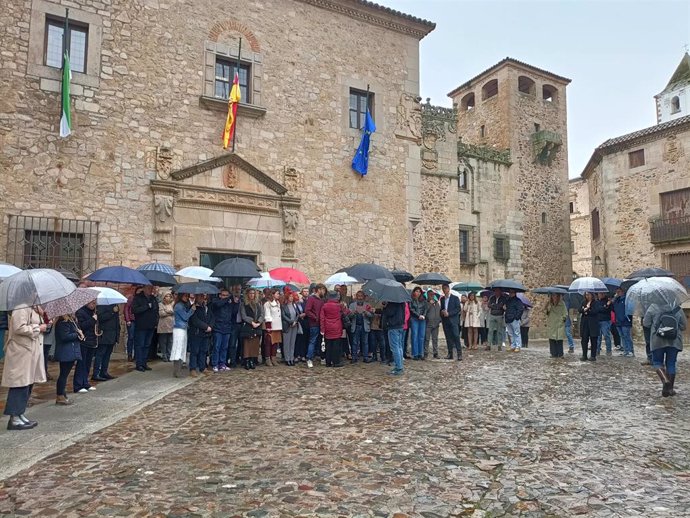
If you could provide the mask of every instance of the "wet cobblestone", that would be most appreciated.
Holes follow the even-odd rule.
[[[679,395],[661,399],[658,380],[651,369],[640,366],[638,361],[605,356],[595,363],[579,362],[576,354],[552,361],[544,348],[532,348],[519,354],[477,351],[466,355],[462,363],[447,361],[408,362],[404,377],[386,377],[384,366],[359,364],[340,369],[293,367],[260,368],[253,372],[235,371],[206,377],[0,484],[0,515],[80,517],[89,516],[185,517],[370,516],[384,517],[511,516],[689,516],[690,494],[690,389],[685,377],[688,362],[680,361]]]

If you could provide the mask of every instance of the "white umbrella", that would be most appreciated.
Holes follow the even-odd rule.
[[[200,266],[190,266],[182,269],[176,272],[175,275],[188,278],[199,280],[214,282],[221,282],[221,278],[213,277],[213,270]]]
[[[65,297],[75,291],[76,286],[60,273],[50,269],[31,269],[18,272],[4,280],[0,286],[0,311],[8,311],[40,305]]]
[[[272,278],[268,272],[262,272],[259,278],[252,279],[246,284],[251,287],[260,289],[267,288],[273,288],[285,286],[287,283],[281,280]]]
[[[23,270],[15,266],[8,263],[0,263],[0,281]]]
[[[103,287],[94,287],[93,290],[97,290],[99,294],[97,298],[97,305],[109,305],[127,303],[127,298],[117,291],[111,288]]]
[[[599,279],[592,277],[581,277],[574,280],[569,287],[568,292],[583,294],[587,292],[594,293],[608,293],[609,291],[608,287]]]
[[[323,284],[330,285],[353,285],[361,282],[357,279],[352,277],[345,272],[338,272],[327,279]]]
[[[642,279],[637,283],[630,287],[626,294],[626,314],[632,315],[636,313],[643,315],[652,304],[662,307],[668,307],[673,308],[679,306],[688,300],[689,296],[684,286],[674,279],[669,277],[653,277]]]

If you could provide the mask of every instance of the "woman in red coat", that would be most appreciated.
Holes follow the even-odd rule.
[[[320,310],[320,331],[325,340],[326,348],[326,367],[343,367],[342,359],[341,338],[343,331],[343,310],[339,302],[339,292],[328,292],[327,300]]]

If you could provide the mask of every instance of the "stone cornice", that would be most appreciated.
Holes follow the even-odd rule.
[[[287,188],[251,164],[234,153],[228,153],[194,165],[189,167],[178,170],[171,173],[171,178],[178,181],[186,179],[207,171],[229,164],[234,164],[265,185],[278,194],[283,195],[288,192]]]
[[[367,23],[380,26],[390,30],[413,36],[420,40],[430,33],[436,27],[435,23],[425,20],[364,0],[297,0],[303,3],[336,12]]]

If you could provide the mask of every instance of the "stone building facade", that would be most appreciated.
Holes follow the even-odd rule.
[[[570,179],[569,185],[570,189],[569,206],[570,218],[573,277],[592,276],[591,240],[591,220],[589,206],[589,195],[587,183],[581,178]]]
[[[591,244],[593,273],[597,276],[625,277],[638,268],[656,266],[668,267],[682,280],[690,276],[690,161],[687,155],[690,145],[690,116],[681,118],[609,140],[597,148],[582,174],[588,189],[592,239]]]
[[[449,93],[453,103],[458,127],[450,123],[450,111],[427,106],[422,106],[422,169],[423,217],[415,232],[415,257],[419,270],[438,269],[448,272],[456,278],[475,280],[483,284],[498,278],[517,278],[530,287],[566,282],[572,275],[568,205],[566,90],[569,80],[510,58],[506,58]]]
[[[10,0],[3,4],[0,31],[2,43],[0,89],[0,186],[0,243],[7,243],[4,258],[21,266],[66,266],[82,274],[108,264],[135,265],[155,259],[181,266],[200,264],[211,266],[230,256],[249,256],[266,268],[296,264],[318,280],[351,262],[370,261],[407,266],[414,256],[410,237],[421,216],[421,120],[418,109],[420,40],[434,28],[434,24],[361,0],[274,0],[235,2],[229,10],[226,2],[131,0],[105,2],[98,0]],[[70,23],[73,135],[59,139],[61,30],[68,6]],[[220,138],[227,111],[226,95],[238,59],[242,86],[235,151],[222,150]],[[377,125],[372,141],[368,176],[360,179],[349,166],[362,134],[359,125],[367,97]]]

